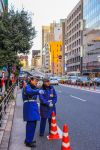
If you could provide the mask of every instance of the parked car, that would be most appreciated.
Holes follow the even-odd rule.
[[[93,82],[90,78],[86,76],[81,76],[83,77],[78,77],[77,82],[78,85],[81,85],[79,84],[84,85],[85,83],[86,86],[90,85],[90,87],[93,83]]]
[[[50,84],[53,85],[59,85],[59,83],[57,79],[55,78],[50,78]]]
[[[68,80],[70,84],[76,84],[78,79],[78,76],[70,76]]]
[[[57,77],[58,82],[62,84],[64,84],[66,81],[66,77],[64,76],[60,77]]]
[[[96,85],[99,86],[100,86],[100,78],[98,77],[99,78],[94,78],[94,80],[93,80]]]

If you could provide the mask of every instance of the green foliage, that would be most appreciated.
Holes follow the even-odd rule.
[[[30,49],[31,48],[33,43],[32,42],[34,38],[36,33],[35,34],[35,29],[36,28],[32,27],[32,21],[31,16],[26,10],[25,12],[23,8],[20,12],[18,11],[15,12],[14,9],[11,9],[9,12],[5,11],[0,17],[0,65],[7,65],[9,63],[11,65],[16,64],[18,60],[18,59],[17,55],[21,53],[24,54],[28,54]]]

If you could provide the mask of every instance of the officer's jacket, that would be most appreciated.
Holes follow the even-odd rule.
[[[39,95],[39,91],[35,86],[31,86],[29,83],[25,88],[24,87],[22,93],[23,103],[24,101],[23,110],[23,117],[24,121],[35,121],[40,119],[40,117],[38,109],[38,105],[36,99],[37,101],[37,96]]]
[[[57,95],[55,90],[53,86],[51,86],[47,88],[42,88],[43,91],[44,89],[44,94],[40,94],[39,96],[40,102],[40,113],[42,118],[51,118],[51,115],[53,111],[54,111],[56,115],[56,109],[55,105],[57,101]],[[49,107],[50,101],[51,100],[52,100],[53,106],[54,107]]]

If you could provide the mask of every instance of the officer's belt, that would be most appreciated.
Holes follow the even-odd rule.
[[[36,102],[36,100],[25,100],[24,103],[29,102]]]

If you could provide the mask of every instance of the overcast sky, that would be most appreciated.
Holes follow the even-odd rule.
[[[53,20],[59,21],[61,19],[66,18],[69,13],[77,3],[80,0],[9,0],[9,7],[12,5],[10,4],[14,5],[15,8],[19,9],[23,7],[24,7],[26,11],[27,10],[33,13],[34,13],[33,20],[33,22],[36,27],[37,33],[37,37],[34,41],[34,44],[33,49],[41,49],[41,26],[43,25],[47,25],[52,22],[53,22]]]

